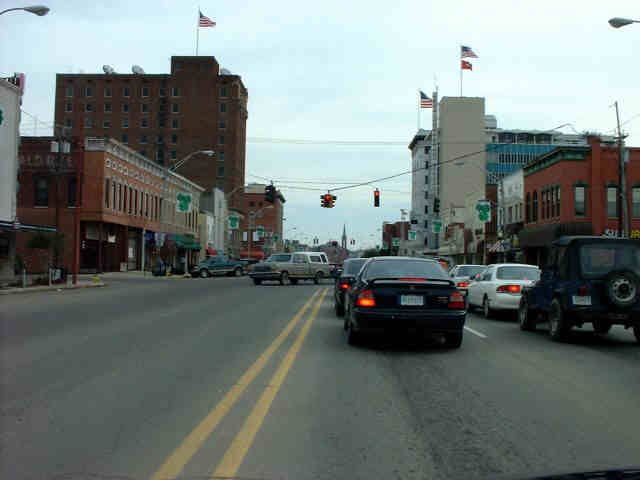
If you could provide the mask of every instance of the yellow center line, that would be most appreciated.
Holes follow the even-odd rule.
[[[235,477],[239,468],[251,446],[274,400],[298,354],[324,299],[327,289],[325,288],[295,341],[281,362],[277,370],[264,390],[247,419],[229,447],[212,475],[212,478],[228,478]]]
[[[231,388],[220,401],[180,444],[153,475],[151,480],[163,480],[177,477],[185,466],[192,458],[237,401],[245,390],[263,369],[271,357],[275,353],[310,307],[320,290],[316,290],[288,324],[276,338]]]

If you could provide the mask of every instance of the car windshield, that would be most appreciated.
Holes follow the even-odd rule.
[[[640,247],[626,243],[599,243],[597,244],[587,244],[580,247],[580,263],[583,274],[590,277],[600,276],[604,276],[615,270],[630,269],[640,273]]]
[[[368,259],[354,259],[352,260],[348,260],[344,262],[343,275],[356,275],[360,270],[364,264]]]
[[[456,276],[461,277],[472,277],[481,272],[487,267],[479,265],[477,266],[471,265],[467,265],[465,266],[461,266],[457,268]]]
[[[497,267],[496,278],[500,280],[528,280],[535,281],[539,279],[539,269],[534,267],[522,266],[502,266],[504,267]]]
[[[274,254],[269,257],[267,261],[272,262],[289,262],[291,259],[291,255],[285,254]]]
[[[372,262],[366,273],[366,278],[389,278],[412,277],[448,280],[448,278],[444,270],[437,262],[425,260],[397,259],[389,259],[387,260],[379,260]]]

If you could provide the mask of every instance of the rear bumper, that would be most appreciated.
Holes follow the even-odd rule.
[[[518,310],[521,298],[521,294],[496,293],[495,300],[490,302],[490,307],[495,310]]]
[[[634,310],[627,310],[595,309],[588,307],[575,307],[565,311],[565,315],[567,315],[573,323],[589,323],[595,321],[603,321],[608,323],[629,326],[636,325],[640,325],[640,311]]]
[[[357,309],[353,311],[354,326],[357,331],[372,332],[418,330],[433,333],[444,333],[459,332],[463,329],[466,318],[466,311],[462,310],[423,312],[418,313],[392,309],[381,311]]]

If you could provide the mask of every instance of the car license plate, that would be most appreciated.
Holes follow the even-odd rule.
[[[581,306],[590,306],[592,305],[591,300],[591,296],[572,296],[572,300],[574,305]]]
[[[401,295],[400,298],[400,304],[404,306],[423,306],[424,304],[424,300],[423,296],[415,295]]]

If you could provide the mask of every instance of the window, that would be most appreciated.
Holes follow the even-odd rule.
[[[34,206],[41,207],[48,207],[49,191],[49,183],[48,178],[44,177],[36,177],[34,184]]]
[[[107,119],[103,120],[103,128],[108,129],[106,128],[111,128],[111,121],[110,119]]]
[[[540,273],[538,268],[533,267],[521,266],[505,266],[497,268],[496,273],[496,278],[502,280],[531,280],[538,281]]]
[[[127,204],[128,196],[127,191],[128,193],[128,187],[125,185],[123,185],[122,190],[122,211],[125,212],[127,211]]]
[[[226,103],[221,103],[219,106],[219,112],[222,113],[226,113],[227,109],[227,107]]]
[[[139,201],[138,203],[139,191],[134,189],[133,191],[134,203],[133,215],[138,215],[139,211],[138,207]]]
[[[86,86],[85,89],[85,97],[92,97],[92,87],[90,86]]]
[[[172,119],[171,124],[171,128],[174,129],[178,129],[179,127],[179,120],[177,119]]]
[[[147,152],[146,149],[142,149],[139,151],[140,155],[147,157],[145,156],[147,156]]]
[[[156,143],[159,144],[163,144],[164,142],[164,140],[163,135],[159,135],[158,134]]]
[[[640,218],[640,187],[633,187],[632,190],[632,217],[635,218]]]
[[[121,136],[121,142],[125,144],[128,144],[128,134],[124,133]]]
[[[225,155],[224,151],[221,151],[217,153],[219,162],[220,161],[224,161],[225,157]]]
[[[148,113],[150,112],[150,108],[149,104],[145,103],[142,103],[141,106],[141,113]]]
[[[128,187],[128,193],[129,191],[128,200],[128,213],[130,214],[132,213],[133,195],[133,189],[132,187]]]
[[[68,85],[65,89],[65,97],[73,97],[74,93],[74,87],[70,85]]]
[[[222,97],[227,97],[227,87],[225,86],[221,86],[219,90],[219,96]]]
[[[166,121],[164,117],[158,119],[158,126],[162,128],[164,128],[166,125]]]
[[[110,185],[110,179],[106,178],[108,179],[105,179],[104,198],[104,203],[106,208],[109,208]]]
[[[130,88],[128,87],[123,87],[123,97],[130,97]]]
[[[129,104],[127,103],[123,103],[122,106],[122,112],[124,113],[128,113],[130,109]]]
[[[149,194],[147,193],[145,193],[145,217],[148,217],[149,215]]]
[[[84,122],[84,127],[87,128],[92,128],[93,126],[93,121],[91,117],[85,117]]]
[[[84,110],[86,112],[92,112],[93,110],[93,104],[89,103],[87,103],[83,106],[85,107]]]
[[[73,104],[71,103],[66,103],[65,106],[65,112],[73,112]]]
[[[177,144],[178,140],[178,138],[177,134],[172,134],[171,137],[171,143],[173,144]]]
[[[148,118],[142,118],[141,121],[141,128],[148,128],[149,126],[149,122]]]
[[[72,127],[72,119],[70,118],[65,118],[65,127],[70,128]]]
[[[177,152],[176,150],[172,150],[171,153],[171,158],[172,160],[176,160],[177,158]]]
[[[607,216],[611,218],[618,218],[618,188],[615,186],[607,187]]]
[[[218,128],[222,130],[226,129],[226,121],[222,120],[220,120],[218,126]]]
[[[250,207],[255,207],[255,203],[254,201],[250,201],[249,204]]]
[[[511,206],[509,206],[507,212],[507,223],[509,224],[513,223],[513,207]]]
[[[424,179],[425,183],[425,185],[428,185],[429,183],[429,179],[428,175],[425,175]]]
[[[424,228],[427,229],[428,229],[428,220],[425,220],[424,223]]]
[[[179,113],[179,104],[175,103],[172,103],[172,113]]]
[[[112,92],[111,87],[105,87],[104,90],[104,97],[110,97],[112,96]]]
[[[118,198],[117,205],[117,210],[120,211],[122,210],[122,184],[118,184],[117,189],[117,200]]]
[[[156,152],[156,161],[159,163],[163,164],[164,162],[164,152],[160,147]]]
[[[145,86],[143,86],[141,90],[141,96],[144,97],[149,97],[149,87]]]
[[[129,122],[128,118],[123,118],[121,124],[122,128],[128,128],[129,126]]]
[[[68,206],[76,206],[77,194],[76,196],[77,190],[77,176],[69,176],[67,184],[67,202]]]
[[[179,97],[180,95],[180,91],[179,87],[172,87],[171,90],[171,96],[174,97]]]
[[[112,104],[110,103],[105,103],[104,106],[104,112],[109,113],[112,111]]]
[[[220,177],[224,177],[224,166],[219,166],[217,172],[217,176]]]
[[[140,136],[140,140],[139,143],[142,144],[147,144],[148,142],[148,138],[146,134],[144,134]]]
[[[532,222],[537,222],[538,220],[538,193],[539,192],[535,191],[533,192],[532,213],[531,217]]]
[[[586,216],[586,186],[574,186],[574,211],[576,216]]]
[[[163,98],[166,97],[166,88],[160,88],[159,91],[159,97]]]
[[[218,138],[218,144],[220,145],[224,145],[225,141],[225,136],[223,135],[219,135]]]
[[[551,218],[552,214],[551,213],[551,209],[553,201],[553,189],[548,189],[546,193],[546,218]]]
[[[425,192],[424,197],[427,201],[429,197],[429,193],[425,191],[424,194]]]
[[[428,205],[425,205],[424,208],[424,213],[427,214],[429,213],[428,209]]]
[[[116,182],[112,182],[112,209],[115,210],[116,208],[117,202],[116,204],[117,196],[117,191]]]

